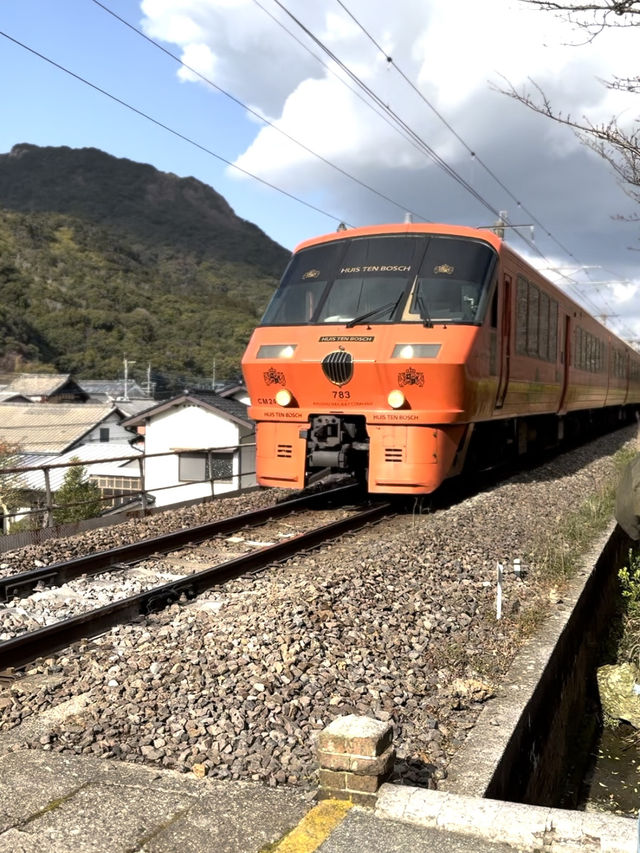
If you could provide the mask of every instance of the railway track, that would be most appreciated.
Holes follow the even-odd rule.
[[[41,657],[48,656],[78,641],[98,636],[116,626],[150,614],[181,600],[189,600],[209,589],[245,574],[259,571],[386,517],[393,511],[390,504],[382,502],[356,511],[344,518],[318,526],[274,544],[268,544],[236,557],[178,577],[173,577],[170,581],[39,629],[25,633],[0,643],[0,674],[9,675]],[[270,520],[326,505],[328,501],[344,501],[354,494],[349,487],[323,495],[314,495],[219,521],[141,541],[137,543],[2,579],[0,596],[27,594],[39,583],[59,585],[77,577],[125,569],[149,557],[205,542],[213,537],[262,524]]]
[[[118,547],[56,563],[30,571],[0,578],[0,602],[6,602],[14,597],[25,597],[38,586],[58,586],[83,575],[91,575],[125,568],[156,554],[164,554],[223,535],[233,533],[246,527],[258,526],[270,520],[292,515],[303,510],[341,504],[357,496],[356,486],[351,485],[325,492],[321,492],[286,501],[256,510],[149,538]]]

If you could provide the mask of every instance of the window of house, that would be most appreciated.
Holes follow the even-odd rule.
[[[110,438],[110,429],[107,427],[101,427],[99,431],[99,438],[100,442],[104,443],[105,442],[109,442]]]
[[[211,480],[227,483],[232,481],[233,469],[233,453],[197,451],[198,452],[184,452],[179,454],[179,480],[185,482],[199,482]]]

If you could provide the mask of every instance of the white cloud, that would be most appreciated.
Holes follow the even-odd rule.
[[[607,90],[596,78],[637,73],[631,32],[609,30],[589,43],[550,14],[532,10],[516,0],[397,0],[392,7],[380,0],[349,0],[347,7],[394,61],[390,64],[349,16],[337,5],[288,0],[287,7],[415,132],[495,208],[508,210],[512,219],[529,220],[529,210],[543,223],[536,225],[536,240],[547,252],[559,250],[544,233],[549,231],[586,262],[597,244],[608,264],[626,264],[626,276],[635,268],[635,256],[624,251],[634,238],[633,227],[613,222],[611,216],[629,209],[606,164],[580,145],[570,130],[541,117],[494,90],[504,77],[518,88],[536,80],[558,110],[578,118],[585,114],[600,122],[614,113],[635,119],[638,101]],[[486,224],[494,215],[363,102],[364,95],[326,55],[274,3],[260,2],[295,36],[295,40],[252,0],[143,0],[144,28],[149,35],[178,44],[186,61],[270,118],[276,127],[398,203],[393,207],[291,142],[272,128],[256,126],[255,138],[237,155],[236,164],[294,194],[320,197],[354,224],[401,218],[405,208],[428,219]],[[465,144],[449,131],[423,98],[439,111]],[[416,84],[419,95],[403,80],[397,68]],[[479,161],[486,163],[504,186],[490,177]],[[299,40],[323,61],[322,65],[300,46]]]

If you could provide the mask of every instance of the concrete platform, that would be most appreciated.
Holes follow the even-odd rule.
[[[375,812],[331,801],[315,804],[314,793],[284,788],[271,789],[258,784],[222,782],[110,760],[24,749],[0,755],[0,853],[205,853],[381,853],[510,853],[514,851],[562,853],[637,853],[635,820],[505,803],[394,785],[383,785]]]

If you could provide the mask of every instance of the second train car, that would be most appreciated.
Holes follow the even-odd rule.
[[[363,479],[371,493],[429,494],[473,457],[476,465],[526,451],[535,443],[553,444],[585,418],[623,419],[640,401],[640,355],[549,282],[492,231],[438,224],[393,224],[338,231],[298,245],[259,326],[254,331],[243,358],[242,367],[251,402],[249,414],[256,423],[256,465],[259,484],[299,489],[328,473],[350,473]]]

